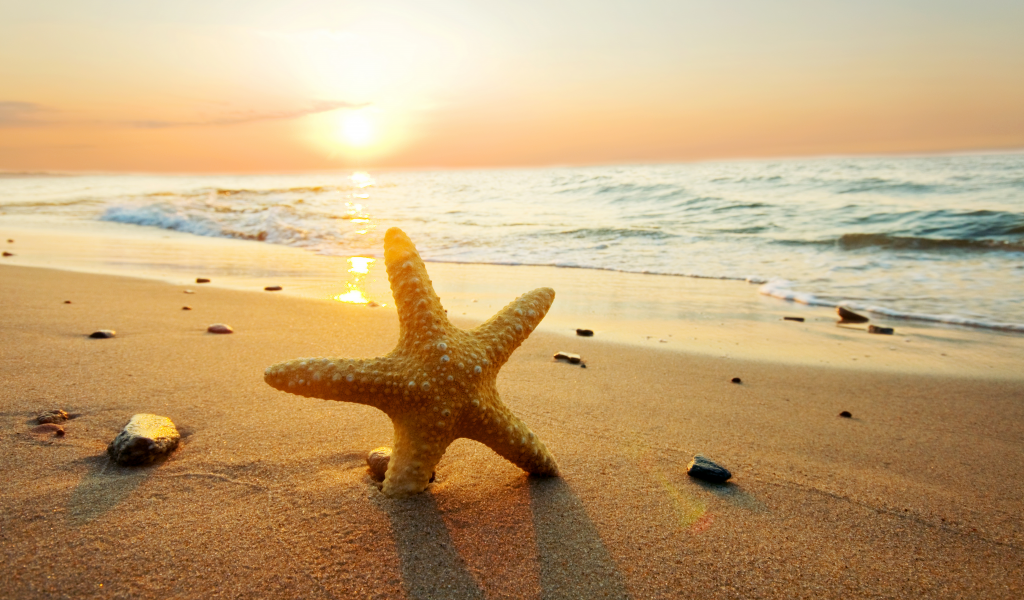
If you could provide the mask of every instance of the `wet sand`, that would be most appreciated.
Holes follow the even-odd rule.
[[[756,359],[667,349],[672,343],[623,344],[538,330],[515,352],[497,380],[502,399],[538,434],[559,461],[562,478],[532,479],[482,445],[459,439],[437,466],[437,480],[420,496],[395,501],[381,496],[367,471],[365,453],[390,442],[391,424],[381,412],[359,405],[305,399],[271,389],[261,378],[266,365],[297,356],[373,356],[389,352],[398,337],[394,311],[286,295],[6,265],[0,266],[0,469],[0,598],[302,597],[309,598],[867,597],[1021,597],[1024,583],[1024,378],[980,363],[948,371],[941,353],[921,353],[922,368],[825,366],[778,359],[770,348],[794,346],[819,357],[837,357],[834,340],[781,326]],[[169,416],[185,436],[179,449],[163,464],[126,469],[109,463],[105,448],[131,415],[140,411]],[[699,452],[732,470],[733,479],[725,485],[704,484],[685,475],[686,464]],[[75,414],[62,437],[32,433],[34,415],[54,407]],[[587,369],[551,360],[558,350],[580,353]],[[205,326],[219,321],[235,327],[232,335],[207,334]],[[115,329],[113,340],[87,339],[96,329]]]

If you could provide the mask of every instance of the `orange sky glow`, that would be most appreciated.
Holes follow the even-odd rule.
[[[1018,0],[817,2],[793,0],[773,2],[545,2],[277,0],[183,0],[169,4],[120,0],[6,0],[0,9],[0,171],[257,172],[385,168],[438,168],[669,162],[723,158],[1024,148],[1024,4]]]

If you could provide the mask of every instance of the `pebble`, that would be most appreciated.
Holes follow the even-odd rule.
[[[874,325],[868,325],[868,333],[879,334],[891,335],[895,332],[893,328],[876,326]]]
[[[104,339],[111,338],[115,337],[116,333],[114,330],[108,330],[105,329],[96,331],[89,335],[90,338],[99,339]]]
[[[837,306],[837,312],[840,318],[840,322],[847,323],[864,323],[869,321],[869,318],[849,310],[841,306]]]
[[[183,293],[188,294],[194,294],[195,292],[193,290],[187,289],[183,291],[185,292]]]
[[[211,333],[222,334],[228,334],[233,333],[233,329],[229,326],[225,324],[218,323],[216,324],[212,324],[208,327],[207,331]]]
[[[210,279],[206,278],[201,278],[201,277],[196,279],[196,283],[199,284],[206,283],[210,283]]]
[[[14,256],[14,254],[10,252],[5,251],[1,254],[5,257]]]
[[[565,360],[572,364],[578,364],[582,361],[580,355],[561,351],[554,354],[554,359],[559,360]]]
[[[367,307],[372,308],[380,307],[381,305],[377,302],[372,300],[367,303]]]
[[[108,446],[107,453],[114,461],[124,465],[137,465],[150,463],[164,456],[176,448],[180,440],[180,435],[173,423],[169,418],[152,414],[141,413],[133,415],[116,437]]]
[[[60,423],[69,419],[70,417],[68,413],[60,409],[53,409],[40,413],[36,418],[36,422],[40,424]]]
[[[577,328],[575,333],[579,336],[587,337],[591,337],[595,334],[592,330],[586,329],[581,329]]]
[[[267,286],[263,289],[266,291],[280,291],[284,288],[278,285],[273,285],[275,286]]]
[[[185,305],[187,306],[183,306],[182,309],[183,310],[189,311],[193,309],[191,308],[193,307]]]
[[[32,429],[32,433],[43,434],[52,433],[54,436],[61,437],[65,436],[65,430],[59,425],[55,423],[46,423],[37,426]]]
[[[784,316],[784,320],[800,322],[804,322],[805,318],[804,317],[800,317]]]
[[[852,418],[852,414],[848,411],[843,410],[839,415],[840,417],[847,418]]]
[[[378,447],[370,452],[367,456],[367,463],[372,477],[375,481],[382,482],[385,476],[392,452],[392,449],[388,447]],[[433,482],[437,473],[432,473],[429,482]]]
[[[71,304],[73,303],[69,300],[66,300],[62,303],[67,304]]]
[[[701,455],[696,455],[692,461],[687,465],[687,474],[693,477],[707,481],[717,483],[723,483],[731,478],[731,473],[726,469]]]
[[[737,377],[735,377],[731,379],[731,382],[735,384],[741,384],[742,382],[741,378]]]
[[[14,243],[14,240],[12,239],[7,239],[7,242],[10,243]]]

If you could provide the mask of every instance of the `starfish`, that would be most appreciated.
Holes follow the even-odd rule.
[[[459,437],[479,441],[530,474],[558,476],[558,465],[539,438],[502,403],[497,390],[496,378],[500,368],[540,322],[556,296],[551,288],[540,288],[520,296],[483,324],[469,331],[452,326],[431,283],[424,264],[410,238],[398,227],[387,230],[384,243],[386,269],[397,309],[400,328],[398,344],[388,355],[371,359],[301,358],[272,365],[265,370],[265,381],[277,389],[302,396],[364,404],[378,408],[390,417],[394,426],[393,452],[381,491],[388,496],[403,496],[423,492],[447,447]]]

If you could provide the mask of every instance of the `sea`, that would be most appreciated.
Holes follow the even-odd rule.
[[[0,218],[18,216],[75,223],[83,228],[109,221],[159,232],[165,230],[291,246],[322,255],[381,257],[384,231],[396,225],[413,237],[425,261],[480,264],[533,265],[749,282],[752,294],[816,306],[844,306],[874,315],[1024,334],[1024,153],[997,154],[808,158],[646,165],[423,171],[347,171],[278,175],[192,175],[8,173],[0,176]]]

